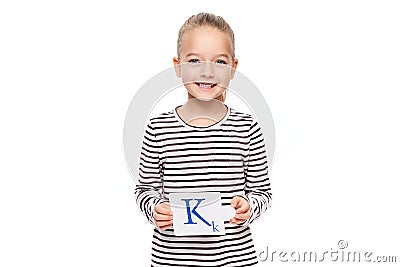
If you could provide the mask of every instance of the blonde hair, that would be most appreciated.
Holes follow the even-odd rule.
[[[204,26],[212,27],[228,34],[231,40],[232,48],[232,59],[236,58],[235,57],[235,40],[233,31],[230,26],[221,16],[217,16],[211,13],[202,12],[192,16],[186,20],[184,24],[181,27],[179,31],[177,43],[177,51],[178,59],[181,52],[182,40],[185,32],[192,29],[198,28]]]
[[[178,59],[180,56],[184,33],[189,30],[205,26],[212,27],[221,31],[228,34],[231,40],[232,49],[231,51],[232,61],[235,57],[235,40],[233,31],[230,26],[221,16],[217,16],[211,13],[202,12],[192,16],[186,20],[184,24],[181,27],[179,31],[177,43],[177,53]],[[226,89],[221,96],[221,101],[224,102],[226,98]]]

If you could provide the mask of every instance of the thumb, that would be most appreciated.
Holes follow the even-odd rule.
[[[238,206],[240,202],[240,197],[236,196],[231,200],[231,206],[236,209]]]

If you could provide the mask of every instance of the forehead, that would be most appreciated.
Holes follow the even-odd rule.
[[[209,27],[199,27],[186,31],[182,37],[181,50],[183,56],[189,53],[196,53],[201,54],[205,56],[211,56],[216,54],[220,54],[224,53],[228,55],[232,55],[232,43],[231,38],[228,33],[222,31],[215,28]]]

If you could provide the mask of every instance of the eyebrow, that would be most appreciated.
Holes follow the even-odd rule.
[[[227,54],[223,53],[218,54],[214,55],[214,57],[222,57],[220,56],[224,57],[229,58]],[[199,53],[195,53],[191,52],[191,53],[186,54],[186,57],[193,56],[199,56]]]

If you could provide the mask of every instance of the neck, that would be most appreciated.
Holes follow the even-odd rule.
[[[223,113],[224,115],[226,111],[226,108],[223,102],[222,102],[218,99],[212,99],[207,101],[205,100],[200,100],[196,98],[195,98],[189,94],[188,99],[188,101],[182,106],[186,111],[190,111],[191,114],[194,115],[210,116]]]

